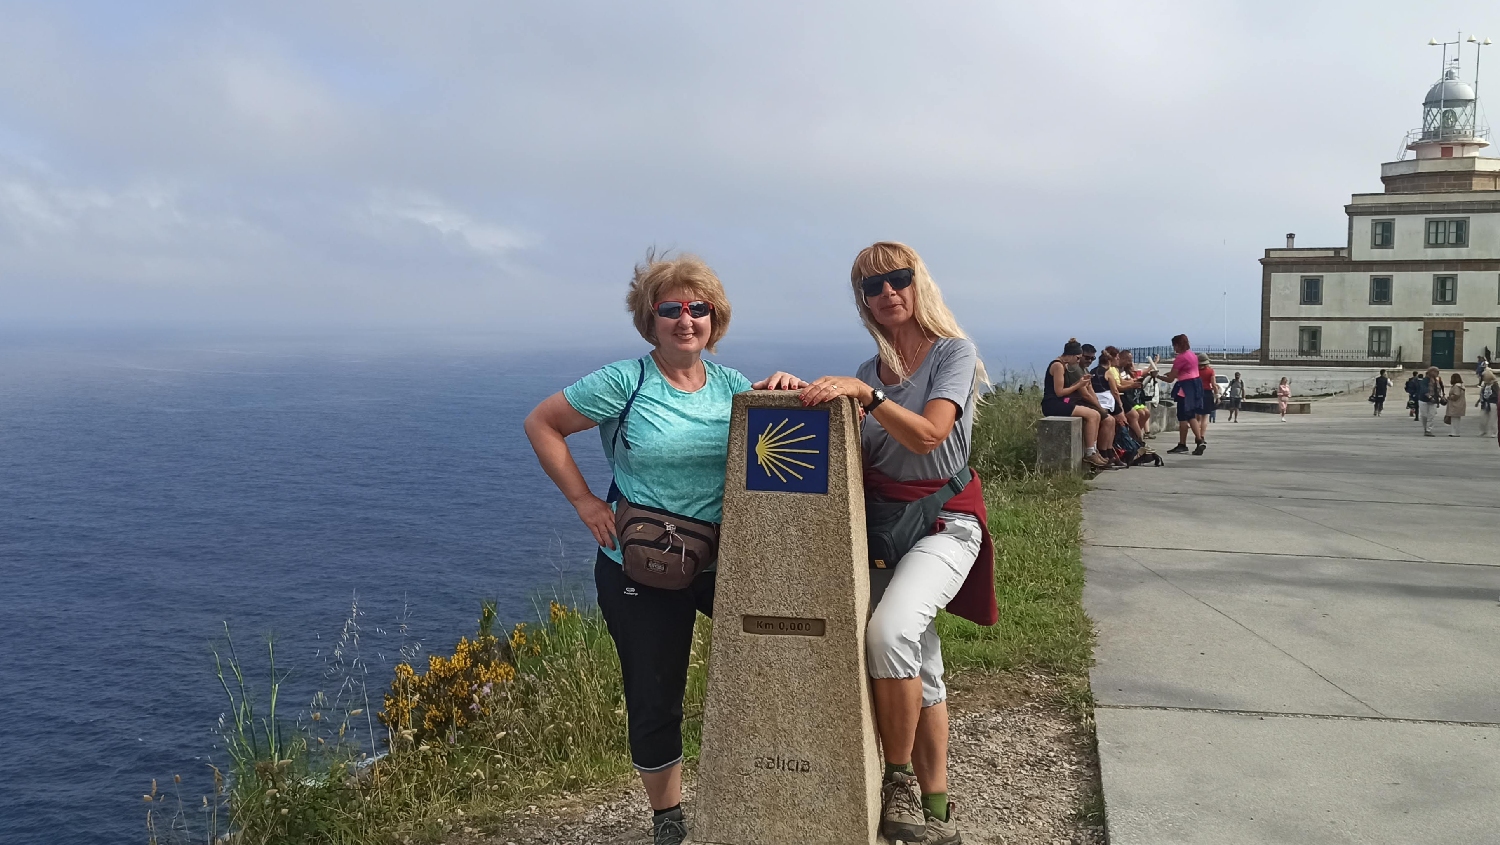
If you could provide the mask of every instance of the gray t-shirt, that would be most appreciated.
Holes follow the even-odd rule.
[[[866,416],[860,433],[865,463],[898,481],[947,479],[968,466],[976,398],[977,348],[969,339],[944,337],[936,342],[920,366],[903,382],[897,385],[883,385],[878,374],[878,356],[863,363],[855,376],[873,387],[883,387],[888,400],[920,414],[931,399],[946,399],[954,402],[961,410],[952,431],[944,442],[928,455],[918,455],[897,443],[872,415]]]

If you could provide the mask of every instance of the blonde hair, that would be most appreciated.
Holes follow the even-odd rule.
[[[862,279],[902,269],[911,269],[913,277],[914,320],[929,338],[968,338],[943,299],[940,291],[917,252],[907,245],[897,242],[878,242],[864,249],[857,255],[851,270],[851,280],[857,309],[863,325],[877,344],[879,357],[902,382],[910,375],[896,350],[872,315],[861,288]],[[990,384],[984,364],[976,357],[976,380],[983,385]]]
[[[1500,379],[1500,377],[1497,377],[1493,369],[1486,368],[1481,378],[1482,383],[1493,383]]]
[[[655,334],[656,324],[655,306],[663,292],[682,290],[713,305],[710,316],[711,328],[707,350],[715,353],[717,344],[727,332],[731,316],[731,308],[722,283],[708,265],[695,255],[682,254],[670,259],[664,254],[658,257],[654,248],[648,251],[643,262],[636,265],[626,298],[626,309],[632,313],[634,326],[643,339],[654,346],[660,344]]]

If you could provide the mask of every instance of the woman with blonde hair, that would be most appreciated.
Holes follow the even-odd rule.
[[[653,348],[643,357],[608,364],[541,402],[525,420],[525,431],[545,472],[573,506],[599,545],[594,571],[598,603],[620,659],[631,756],[652,806],[654,845],[681,845],[688,832],[680,805],[683,702],[693,630],[698,613],[712,617],[718,525],[721,519],[732,395],[753,388],[745,375],[701,358],[705,349],[712,352],[729,327],[730,305],[720,280],[702,260],[690,255],[659,259],[652,251],[636,269],[625,300],[637,331]],[[613,476],[610,494],[602,500],[591,491],[567,446],[566,437],[597,426]],[[674,543],[680,543],[683,566],[662,574],[642,565],[654,542]],[[753,387],[796,390],[805,384],[780,372]],[[625,519],[633,527],[630,542],[620,543]]]
[[[1480,410],[1481,436],[1495,436],[1500,437],[1496,430],[1496,407],[1500,402],[1500,379],[1496,375],[1494,369],[1486,368],[1481,377],[1477,404]]]
[[[882,832],[888,839],[933,845],[955,845],[962,841],[947,793],[948,720],[941,648],[934,620],[941,608],[986,626],[999,619],[994,596],[993,559],[979,479],[968,466],[975,409],[987,378],[975,344],[962,331],[919,255],[904,243],[879,242],[861,251],[853,263],[851,278],[857,312],[876,345],[876,355],[860,366],[855,377],[824,376],[801,392],[805,404],[814,405],[844,396],[853,397],[866,411],[861,433],[871,560],[871,599],[874,609],[867,628],[866,657],[886,771],[882,792]]]

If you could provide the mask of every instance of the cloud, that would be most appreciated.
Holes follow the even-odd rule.
[[[385,0],[273,0],[248,6],[146,5],[124,13],[73,0],[44,5],[0,3],[0,309],[41,321],[73,313],[85,302],[128,320],[134,293],[171,285],[178,295],[151,305],[172,319],[486,321],[505,331],[528,326],[526,302],[566,297],[577,333],[617,327],[624,281],[648,245],[693,249],[714,264],[736,300],[736,333],[824,333],[848,328],[847,261],[870,240],[896,237],[920,248],[966,325],[978,333],[1157,341],[1162,333],[1220,331],[1227,290],[1232,334],[1252,344],[1258,335],[1259,253],[1291,230],[1305,243],[1342,243],[1348,194],[1380,189],[1377,166],[1413,124],[1437,61],[1424,40],[1460,20],[1481,28],[1500,19],[1459,4],[1117,3],[1013,5],[973,2],[701,2],[501,4],[464,0],[421,7]]]
[[[366,208],[373,220],[413,224],[433,231],[450,243],[460,243],[472,251],[504,265],[508,257],[534,243],[534,238],[516,230],[495,224],[482,222],[432,196],[418,192],[399,194],[378,191]]]

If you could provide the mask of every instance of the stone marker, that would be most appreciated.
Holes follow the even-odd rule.
[[[1080,472],[1083,464],[1084,449],[1082,434],[1082,419],[1078,417],[1046,416],[1037,421],[1036,429],[1038,470],[1045,472]]]
[[[1164,400],[1157,405],[1151,407],[1148,429],[1149,433],[1159,433],[1170,430],[1175,432],[1177,428],[1176,411],[1176,406],[1175,402]]]
[[[851,400],[804,409],[795,393],[756,391],[734,397],[726,479],[715,610],[693,841],[710,845],[870,845],[877,842],[881,764],[873,721],[864,653],[866,619],[869,614],[869,583],[857,411]]]

